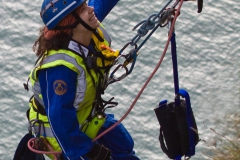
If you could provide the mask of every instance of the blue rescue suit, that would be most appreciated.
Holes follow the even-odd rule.
[[[90,151],[93,147],[93,143],[91,139],[84,133],[79,129],[79,125],[76,113],[76,110],[73,105],[76,93],[77,80],[77,73],[64,66],[58,66],[54,67],[40,70],[37,75],[40,83],[40,87],[44,103],[45,108],[49,121],[52,130],[64,154],[64,159],[76,160],[87,159],[84,155]],[[115,160],[138,160],[139,158],[135,156],[133,149],[134,143],[131,136],[127,131],[122,124],[120,124],[105,135],[98,139],[98,143],[100,143],[111,150],[112,154],[112,158]],[[101,22],[116,4],[117,4],[118,0],[89,0],[89,6],[93,6],[95,10],[95,13],[99,20]],[[60,80],[66,83],[67,89],[66,93],[60,96],[56,94],[54,86],[54,81]],[[108,114],[105,122],[101,129],[100,128],[99,134],[117,122],[112,114]],[[86,47],[93,52],[93,46]]]

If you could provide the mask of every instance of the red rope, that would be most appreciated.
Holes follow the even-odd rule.
[[[101,137],[114,128],[125,119],[130,112],[133,108],[135,104],[148,84],[152,78],[153,77],[160,66],[166,54],[166,52],[168,48],[172,35],[174,28],[175,23],[177,18],[180,13],[180,10],[184,0],[179,0],[180,2],[179,6],[174,17],[169,33],[167,42],[166,43],[163,53],[160,59],[155,68],[143,86],[139,92],[135,99],[132,103],[130,107],[121,119],[109,128],[100,134],[95,138],[91,141],[95,141]]]

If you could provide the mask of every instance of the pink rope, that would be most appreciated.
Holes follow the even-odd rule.
[[[178,0],[181,1],[175,15],[172,23],[171,28],[169,32],[168,40],[167,41],[162,55],[160,59],[155,68],[145,83],[139,92],[135,99],[132,103],[130,107],[121,119],[109,128],[100,134],[95,138],[91,141],[95,141],[104,135],[108,132],[112,130],[114,128],[126,118],[129,113],[130,113],[134,106],[137,101],[148,84],[152,78],[153,77],[160,66],[163,60],[165,55],[171,39],[174,28],[175,23],[178,16],[180,12],[180,10],[184,0]]]
[[[35,138],[31,138],[28,142],[28,144],[27,144],[29,149],[34,152],[40,154],[53,154],[54,156],[54,160],[57,160],[57,156],[56,155],[63,153],[60,151],[54,151],[51,146],[47,143],[48,149],[51,151],[43,151],[37,150],[33,148],[34,144]]]

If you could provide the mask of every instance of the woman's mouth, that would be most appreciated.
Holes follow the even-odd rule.
[[[94,13],[92,17],[91,17],[89,21],[93,21],[97,19]]]

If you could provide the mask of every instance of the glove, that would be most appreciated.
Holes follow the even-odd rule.
[[[95,144],[92,150],[88,153],[85,155],[91,160],[110,160],[111,158],[111,151],[107,148],[100,144]]]

